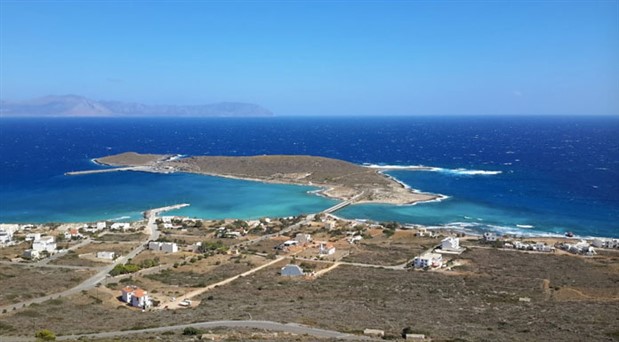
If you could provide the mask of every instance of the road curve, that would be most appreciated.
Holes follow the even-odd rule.
[[[226,320],[222,321],[218,321],[202,322],[145,329],[125,331],[118,331],[79,335],[58,336],[57,340],[75,340],[79,338],[111,338],[133,334],[150,333],[158,333],[168,331],[179,330],[190,327],[205,329],[221,327],[238,328],[253,328],[292,333],[301,335],[306,334],[320,338],[333,338],[347,340],[372,340],[371,338],[364,336],[349,334],[331,330],[320,329],[294,323],[282,323],[270,321],[238,320]],[[0,337],[0,341],[4,341],[4,337]]]

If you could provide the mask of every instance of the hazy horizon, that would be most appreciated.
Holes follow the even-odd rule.
[[[222,102],[242,102],[258,104],[280,116],[477,115],[619,115],[619,2],[615,1],[431,2],[234,2],[137,2],[133,3],[2,1],[0,5],[0,99],[14,101],[53,95],[75,94],[97,100],[132,102],[154,105],[197,105]]]

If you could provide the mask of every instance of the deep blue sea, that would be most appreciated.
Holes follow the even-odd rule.
[[[297,117],[255,118],[148,118],[126,119],[94,118],[0,119],[0,222],[92,221],[102,219],[137,219],[145,209],[186,202],[192,206],[174,213],[205,218],[284,216],[315,212],[333,205],[334,201],[311,194],[309,187],[268,184],[187,174],[157,174],[124,172],[79,176],[64,176],[64,172],[97,168],[92,158],[129,151],[191,155],[231,155],[302,154],[332,157],[361,164],[422,165],[436,167],[433,171],[394,171],[388,172],[414,189],[447,195],[447,200],[410,206],[355,205],[335,213],[344,217],[463,228],[525,234],[562,234],[568,230],[583,236],[619,236],[619,117],[455,117],[381,117],[349,118]]]

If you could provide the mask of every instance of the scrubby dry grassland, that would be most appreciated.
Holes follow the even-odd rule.
[[[93,304],[92,294],[75,296],[65,300],[60,311],[57,304],[48,303],[3,317],[5,329],[13,329],[11,333],[29,334],[33,318],[46,327],[65,334],[159,326],[208,320],[249,318],[300,323],[341,331],[358,332],[366,328],[384,329],[389,335],[397,335],[405,327],[410,326],[414,331],[430,335],[436,340],[485,341],[510,340],[522,341],[539,340],[589,341],[594,340],[612,340],[612,336],[617,336],[619,311],[617,292],[619,281],[616,257],[610,256],[588,259],[582,257],[508,252],[491,249],[473,249],[459,257],[468,263],[451,272],[403,271],[345,266],[341,266],[315,280],[286,280],[277,275],[279,264],[210,291],[201,296],[201,303],[197,308],[169,311],[137,312],[107,304]],[[567,289],[575,289],[587,295],[566,298],[561,293]],[[519,298],[530,298],[530,302],[521,302]],[[89,324],[74,324],[78,320]]]
[[[15,303],[32,298],[44,296],[50,293],[59,292],[75,286],[93,274],[96,271],[43,267],[36,268],[27,266],[8,265],[2,264],[0,267],[0,305]]]

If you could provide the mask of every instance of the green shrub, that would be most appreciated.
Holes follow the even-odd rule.
[[[34,337],[38,339],[36,340],[47,341],[55,341],[56,339],[56,335],[52,331],[45,329],[37,331]]]
[[[188,327],[184,329],[182,334],[187,336],[191,336],[200,334],[202,332],[198,329],[193,327]]]

